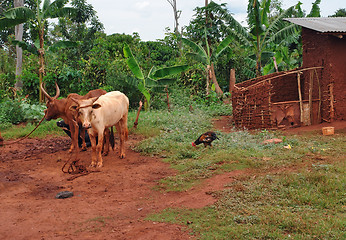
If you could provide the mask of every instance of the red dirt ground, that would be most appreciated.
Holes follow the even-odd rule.
[[[119,159],[116,152],[112,152],[104,158],[104,167],[98,172],[94,172],[71,180],[72,175],[62,173],[61,168],[70,155],[68,151],[70,143],[69,137],[50,137],[42,140],[36,139],[28,139],[12,145],[6,145],[0,148],[0,233],[1,239],[116,239],[140,239],[147,240],[158,239],[162,240],[171,239],[191,239],[195,238],[189,231],[186,225],[175,225],[144,220],[147,215],[168,208],[182,207],[191,208],[200,208],[214,203],[216,200],[208,192],[220,190],[236,176],[245,173],[241,171],[236,171],[216,176],[206,180],[196,187],[187,191],[178,193],[174,192],[166,193],[152,189],[158,185],[158,180],[176,173],[169,166],[158,158],[145,156],[133,151],[131,147],[141,140],[140,136],[131,135],[127,145],[127,159]],[[227,116],[214,121],[215,128],[221,131],[229,132],[233,129]],[[81,164],[86,165],[90,164],[90,148],[85,152],[80,152]],[[65,199],[55,199],[56,194],[62,191],[72,191],[75,196]],[[342,122],[339,127],[346,128],[346,123]],[[315,129],[322,128],[317,125]]]

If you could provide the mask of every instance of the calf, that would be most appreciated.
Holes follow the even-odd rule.
[[[120,137],[120,141],[119,154],[120,158],[125,158],[125,149],[124,142],[127,140],[128,136],[127,120],[128,116],[129,101],[126,95],[118,91],[113,91],[99,97],[88,99],[76,99],[72,98],[77,104],[75,108],[78,113],[78,119],[82,122],[82,126],[88,130],[92,148],[92,158],[91,167],[103,167],[103,162],[101,152],[105,129],[110,127],[115,126]],[[98,136],[98,143],[96,146],[96,136]]]

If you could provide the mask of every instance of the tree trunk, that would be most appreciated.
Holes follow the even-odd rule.
[[[39,30],[39,38],[40,44],[39,55],[40,53],[39,60],[39,85],[40,83],[40,86],[43,81],[43,77],[45,74],[45,69],[44,52],[44,26],[43,28]],[[41,88],[39,88],[39,100],[40,102],[44,102],[44,97],[42,94]]]
[[[23,86],[23,83],[21,79],[22,69],[22,48],[20,48],[17,44],[16,49],[16,78],[15,89],[17,90],[21,90]],[[23,24],[18,24],[20,25],[15,26],[15,39],[18,41],[22,41],[23,35]],[[24,0],[14,0],[14,7],[17,7],[24,6]]]
[[[230,72],[230,79],[229,88],[229,92],[233,94],[233,91],[235,87],[236,78],[235,75],[235,69],[231,69]]]
[[[214,69],[214,65],[212,62],[210,69],[209,74],[210,72],[210,77],[212,81],[213,82],[215,87],[215,91],[219,97],[223,95],[223,92],[219,86],[219,85],[217,81]]]

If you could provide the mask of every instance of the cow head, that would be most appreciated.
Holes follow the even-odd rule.
[[[98,103],[95,103],[96,101],[99,97],[94,97],[92,98],[91,98],[83,100],[79,100],[72,98],[71,99],[78,104],[76,105],[71,106],[71,110],[75,110],[77,113],[77,115],[82,124],[82,127],[86,129],[91,128],[91,122],[95,117],[93,110],[100,108],[102,106]]]
[[[47,100],[46,105],[47,109],[43,112],[45,112],[45,119],[49,121],[52,119],[54,119],[58,118],[59,112],[57,106],[57,98],[58,98],[60,94],[60,90],[57,84],[58,83],[55,83],[56,87],[56,95],[53,97],[52,97],[46,92],[41,83],[40,86],[42,92],[45,96]]]

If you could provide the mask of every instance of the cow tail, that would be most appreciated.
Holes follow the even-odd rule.
[[[111,127],[110,135],[109,140],[110,138],[110,143],[113,150],[114,150],[115,142],[114,136],[113,127]]]

